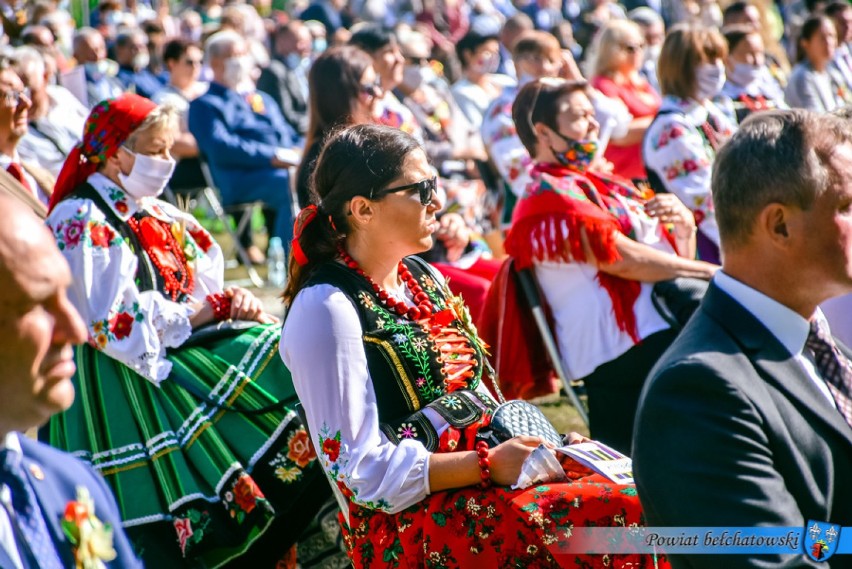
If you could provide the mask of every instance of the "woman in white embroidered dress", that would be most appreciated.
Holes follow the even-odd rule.
[[[647,131],[643,143],[643,157],[651,186],[657,192],[672,192],[693,211],[698,227],[698,256],[709,262],[719,263],[719,234],[712,202],[710,183],[712,166],[716,151],[733,133],[735,126],[711,100],[718,95],[725,83],[725,62],[727,48],[724,38],[714,29],[682,25],[674,27],[666,36],[658,63],[658,71],[663,101],[655,119]]]
[[[67,294],[89,328],[89,344],[77,347],[76,400],[68,412],[55,416],[42,432],[47,441],[92,462],[113,488],[131,539],[147,566],[175,567],[182,564],[271,566],[286,554],[328,493],[303,427],[290,408],[296,398],[288,372],[273,359],[281,329],[251,293],[235,286],[223,290],[222,251],[195,218],[158,199],[175,166],[170,154],[178,121],[176,111],[131,94],[97,104],[87,121],[83,140],[68,159],[60,175],[47,221],[75,278]],[[198,332],[207,324],[231,319],[249,321],[245,326]]]

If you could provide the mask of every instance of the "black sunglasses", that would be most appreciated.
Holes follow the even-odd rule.
[[[375,197],[377,198],[390,193],[396,193],[406,191],[417,190],[419,194],[419,200],[422,206],[429,206],[432,202],[433,194],[437,188],[437,178],[433,177],[415,183],[388,189],[380,191]],[[369,199],[374,199],[372,191]]]
[[[361,84],[361,88],[364,93],[372,97],[380,98],[383,93],[381,85],[381,81],[382,80],[378,79],[372,83],[368,84]]]
[[[645,45],[641,43],[639,44],[628,44],[622,45],[622,48],[628,53],[632,55],[644,49]]]

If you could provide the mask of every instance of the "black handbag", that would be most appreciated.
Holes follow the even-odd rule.
[[[562,437],[544,415],[539,408],[526,401],[520,400],[512,400],[498,406],[493,413],[490,424],[478,432],[477,439],[483,440],[493,447],[516,436],[531,436],[538,437],[557,446],[562,446]]]
[[[652,303],[661,316],[676,330],[682,329],[698,307],[706,293],[709,285],[709,281],[701,279],[685,277],[681,277],[670,280],[661,281],[654,284],[651,296]]]

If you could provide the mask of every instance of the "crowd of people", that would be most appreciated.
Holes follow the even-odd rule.
[[[8,308],[0,419],[0,567],[470,567],[719,567],[719,558],[698,555],[565,553],[561,548],[580,526],[802,527],[810,519],[852,527],[852,354],[843,343],[852,339],[852,90],[852,5],[848,1],[586,0],[287,0],[104,1],[88,7],[43,0],[0,5],[0,202],[11,222],[0,229],[0,302]],[[616,484],[525,433],[490,440],[493,416],[508,399],[532,398],[559,390],[514,275],[529,270],[544,302],[562,369],[586,394],[590,437],[634,458],[636,484]],[[224,283],[224,253],[201,219],[166,199],[211,186],[226,206],[261,203],[266,239],[250,223],[239,237],[248,263],[265,263],[264,245],[277,237],[290,254],[282,323],[249,290]],[[802,553],[728,557],[730,567],[810,566],[819,561]],[[681,286],[699,287],[704,300],[672,318]],[[549,459],[558,463],[550,477],[526,488],[515,483]],[[569,432],[565,446],[591,440]],[[39,444],[22,434],[38,426]]]

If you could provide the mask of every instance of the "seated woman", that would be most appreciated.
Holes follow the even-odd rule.
[[[633,421],[643,383],[651,368],[676,335],[665,319],[657,313],[651,300],[652,283],[683,276],[709,279],[718,267],[694,259],[696,243],[694,216],[673,194],[662,194],[648,201],[629,181],[588,170],[597,150],[597,125],[586,82],[540,79],[521,88],[512,110],[519,136],[534,159],[531,184],[517,205],[505,247],[518,269],[533,267],[545,298],[552,311],[559,351],[569,376],[584,380],[588,396],[591,436],[623,452],[630,453]]]
[[[441,203],[425,152],[409,134],[380,125],[357,125],[341,131],[330,139],[319,157],[313,179],[312,206],[303,211],[297,223],[285,300],[289,307],[279,352],[292,374],[317,450],[341,507],[341,521],[349,553],[356,567],[366,567],[371,559],[404,560],[409,567],[513,567],[604,566],[602,556],[561,555],[553,548],[573,525],[626,526],[643,523],[641,509],[633,486],[614,486],[598,475],[583,476],[582,483],[553,483],[524,490],[508,488],[518,480],[522,464],[541,441],[536,437],[515,437],[490,448],[477,438],[497,403],[486,387],[488,367],[483,347],[459,299],[449,294],[439,274],[413,255],[430,249]],[[653,563],[650,556],[626,555],[607,559],[615,567],[645,567]]]
[[[620,99],[633,117],[627,136],[611,140],[604,155],[607,160],[612,163],[612,172],[622,177],[630,179],[643,179],[647,177],[642,159],[641,145],[644,134],[659,109],[661,101],[659,96],[640,72],[644,62],[645,42],[643,34],[638,25],[628,20],[614,20],[605,25],[593,43],[593,56],[590,73],[592,86],[608,97]]]
[[[75,277],[67,294],[88,326],[89,344],[76,348],[75,403],[67,412],[53,417],[42,433],[49,443],[92,462],[114,490],[127,531],[147,567],[206,566],[273,566],[288,551],[329,493],[303,425],[291,409],[296,395],[288,372],[274,356],[281,329],[251,293],[235,286],[223,290],[223,260],[221,250],[193,217],[158,199],[175,166],[170,154],[177,125],[177,112],[131,93],[99,103],[88,118],[83,140],[69,156],[59,178],[47,221]],[[251,321],[253,325],[196,333],[204,325],[229,319]]]
[[[657,192],[672,192],[693,211],[698,227],[698,253],[700,258],[709,262],[719,263],[719,233],[712,201],[710,182],[712,167],[717,149],[731,136],[736,126],[712,101],[720,92],[725,82],[724,61],[728,51],[724,38],[714,29],[694,26],[678,25],[669,32],[664,41],[658,64],[658,73],[664,98],[657,116],[646,132],[642,150],[650,185]]]
[[[839,71],[832,67],[831,63],[835,56],[837,44],[837,31],[831,19],[823,15],[810,16],[803,24],[796,45],[796,64],[792,71],[785,91],[786,103],[792,108],[802,108],[818,112],[830,112],[852,102],[852,97]]]
[[[730,106],[732,118],[739,124],[750,114],[760,111],[779,108],[783,109],[787,108],[782,90],[768,69],[764,43],[759,31],[751,27],[739,25],[725,28],[724,35],[728,48],[728,56],[726,62],[726,81],[721,93],[725,106]]]

